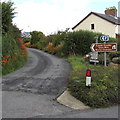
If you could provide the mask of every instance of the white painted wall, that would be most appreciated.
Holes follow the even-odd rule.
[[[93,14],[92,14],[88,17],[81,23],[75,28],[74,27],[74,31],[83,30],[89,30],[90,31],[104,33],[102,34],[109,35],[110,37],[114,37],[115,38],[116,37],[115,33],[117,30],[116,25],[113,24],[97,16]],[[94,24],[95,28],[94,30],[91,30],[91,24]]]
[[[120,25],[116,25],[116,32],[114,33],[120,34]]]

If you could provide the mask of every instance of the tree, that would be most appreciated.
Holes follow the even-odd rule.
[[[31,34],[31,44],[35,44],[39,42],[44,40],[45,38],[45,36],[42,32],[38,31],[33,31],[29,34]]]
[[[14,12],[15,8],[13,7],[14,3],[9,1],[7,2],[2,2],[2,33],[3,35],[7,33],[12,35],[10,36],[13,37],[15,39],[20,37],[21,36],[21,32],[17,27],[16,25],[13,25],[12,20],[15,16],[16,12]]]
[[[3,35],[4,33],[9,31],[11,26],[12,26],[12,19],[14,18],[15,14],[14,9],[16,8],[13,8],[13,4],[15,3],[9,1],[7,2],[2,2],[2,27]]]

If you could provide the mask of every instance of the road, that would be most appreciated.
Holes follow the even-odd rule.
[[[56,98],[67,88],[67,83],[68,77],[70,73],[71,68],[69,64],[63,59],[54,56],[35,49],[30,49],[29,47],[28,52],[28,61],[26,65],[22,68],[18,70],[15,72],[3,77],[2,80],[2,117],[5,118],[58,118],[109,118],[117,118],[118,116],[118,106],[114,106],[109,108],[98,109],[76,110],[66,107],[56,102]]]

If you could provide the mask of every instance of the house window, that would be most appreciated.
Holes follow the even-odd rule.
[[[91,24],[91,30],[94,30],[94,24]]]

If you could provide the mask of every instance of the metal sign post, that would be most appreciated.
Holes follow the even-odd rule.
[[[108,35],[106,36],[101,36],[100,39],[101,41],[105,41],[104,44],[106,44],[106,41],[109,41],[109,36]],[[104,53],[104,64],[105,68],[107,65],[107,61],[106,54],[106,50]]]
[[[107,60],[106,56],[107,54],[105,53],[109,52],[113,52],[117,51],[117,43],[106,43],[106,41],[109,41],[109,36],[108,35],[106,36],[101,36],[100,39],[102,41],[104,41],[104,43],[93,43],[90,48],[91,48],[92,53],[100,52],[104,52],[104,65],[106,68],[107,64]],[[93,59],[93,57],[95,61],[97,58],[97,54],[94,54],[90,57]],[[96,42],[98,40],[96,36]]]
[[[104,52],[104,65],[106,68],[107,64],[106,52]],[[105,42],[104,42],[105,44],[107,43]]]
[[[95,52],[96,56],[96,60],[98,60],[98,52]],[[98,43],[98,36],[94,37],[96,38],[96,43]],[[97,61],[96,63],[95,61],[94,65],[96,66]]]

